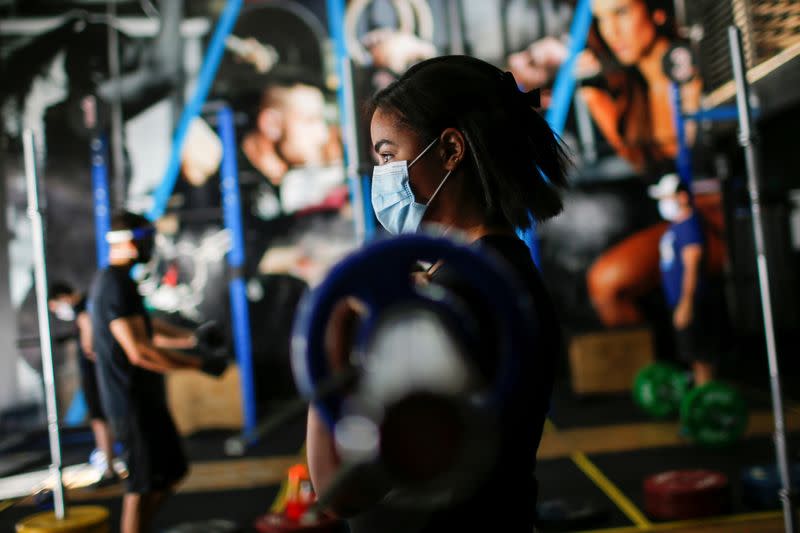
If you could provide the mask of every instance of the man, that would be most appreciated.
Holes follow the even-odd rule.
[[[74,322],[78,330],[79,367],[81,383],[96,447],[102,455],[104,464],[102,476],[98,483],[98,487],[116,481],[117,477],[113,467],[113,438],[100,399],[95,366],[96,356],[93,348],[91,319],[87,310],[87,297],[64,282],[54,282],[48,290],[48,307],[58,320],[69,322]]]
[[[331,193],[344,188],[344,174],[341,164],[342,156],[340,144],[334,130],[325,123],[325,101],[322,91],[316,87],[302,83],[274,83],[264,90],[256,117],[255,127],[244,136],[241,147],[244,157],[239,169],[244,175],[255,171],[266,179],[276,197],[276,212],[287,214],[324,203]],[[262,218],[270,218],[270,203],[258,206]],[[269,191],[262,187],[261,197]],[[268,200],[260,198],[262,204]]]
[[[674,173],[663,176],[657,185],[650,187],[649,195],[658,201],[659,212],[670,224],[660,241],[660,268],[664,293],[672,312],[676,343],[679,357],[691,365],[695,386],[701,386],[713,379],[713,363],[714,313],[703,312],[707,303],[703,267],[704,237],[701,219],[694,209],[688,187]]]
[[[318,87],[299,82],[274,82],[264,90],[252,129],[242,139],[239,173],[244,195],[251,205],[246,212],[249,249],[255,253],[247,254],[257,261],[257,270],[263,274],[290,274],[313,284],[319,280],[335,260],[353,247],[353,226],[349,216],[348,193],[342,161],[341,146],[335,129],[326,124],[324,95]]]
[[[187,464],[178,434],[167,406],[163,374],[176,369],[194,368],[219,376],[226,366],[221,358],[198,359],[173,350],[192,349],[199,345],[199,336],[150,320],[130,271],[134,264],[149,262],[154,246],[154,228],[144,217],[127,212],[121,212],[113,217],[107,240],[110,245],[110,266],[97,274],[90,292],[91,314],[101,396],[114,433],[123,446],[123,453],[129,471],[123,499],[121,533],[140,533],[149,531],[155,513],[176,484],[187,473]]]

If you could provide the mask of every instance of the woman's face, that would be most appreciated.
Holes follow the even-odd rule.
[[[419,135],[399,121],[396,113],[376,109],[371,122],[371,138],[374,148],[374,154],[378,165],[404,160],[410,163],[419,156],[432,139],[421,139]],[[416,201],[420,203],[426,203],[446,173],[441,157],[437,156],[440,152],[435,145],[409,168],[410,184]]]
[[[649,12],[644,0],[592,0],[593,12],[597,22],[600,35],[620,63],[624,65],[631,65],[637,63],[645,54],[652,44],[656,37],[656,26]]]

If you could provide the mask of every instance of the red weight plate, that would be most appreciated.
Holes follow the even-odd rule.
[[[726,512],[729,507],[729,484],[726,476],[718,472],[703,470],[678,470],[665,472],[648,477],[644,480],[645,510],[651,516],[658,519],[673,520],[718,515]]]
[[[254,524],[255,529],[260,533],[339,533],[343,531],[343,525],[341,521],[323,517],[316,521],[309,524],[302,524],[292,520],[287,519],[284,515],[280,514],[269,513],[258,518]]]

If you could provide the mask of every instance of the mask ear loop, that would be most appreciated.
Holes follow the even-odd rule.
[[[408,168],[409,168],[419,160],[422,156],[426,154],[433,145],[439,140],[438,137],[432,141],[427,146],[415,159],[408,164]]]
[[[430,205],[441,189],[444,185],[447,180],[452,173],[452,170],[449,170],[438,186],[428,201],[425,205],[428,206]]]

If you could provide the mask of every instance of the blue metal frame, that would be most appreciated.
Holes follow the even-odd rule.
[[[591,0],[579,0],[574,12],[570,32],[570,45],[567,59],[561,66],[555,78],[551,102],[545,117],[550,126],[557,135],[562,135],[564,130],[569,110],[571,105],[576,84],[574,72],[578,56],[585,47],[592,21]],[[529,227],[517,228],[517,234],[526,244],[531,252],[531,256],[535,264],[540,267],[540,253],[535,221],[531,218]],[[547,175],[542,174],[546,180]]]
[[[183,144],[192,120],[199,114],[211,88],[224,52],[226,39],[233,29],[244,0],[228,0],[225,8],[220,17],[206,52],[204,60],[199,73],[195,91],[190,101],[186,103],[174,135],[171,155],[165,175],[158,187],[154,192],[153,199],[153,205],[146,215],[148,219],[154,220],[162,216],[166,208],[179,174]]]
[[[670,89],[670,94],[672,107],[673,117],[678,145],[678,153],[676,163],[677,170],[682,182],[688,185],[692,183],[692,174],[691,151],[686,138],[685,129],[685,119],[682,110],[682,103],[679,84],[675,82],[671,82]]]
[[[357,139],[354,134],[358,124],[351,124],[353,102],[349,101],[353,95],[348,94],[349,78],[348,62],[350,61],[344,32],[345,0],[326,0],[326,9],[329,35],[333,45],[334,61],[337,75],[339,82],[337,89],[337,100],[340,112],[340,120],[344,150],[344,164],[348,172],[348,184],[351,204],[353,208],[361,211],[364,225],[364,237],[368,242],[375,234],[374,215],[369,195],[370,185],[370,176],[351,175],[351,166],[357,165],[359,161],[351,161],[348,152],[348,143],[357,143]],[[349,132],[353,132],[353,138],[349,138]],[[356,205],[360,197],[361,205]],[[358,224],[356,220],[356,231],[358,232]],[[353,153],[358,153],[357,146]]]
[[[570,32],[570,43],[567,60],[560,67],[554,82],[551,104],[546,113],[546,118],[553,130],[559,135],[563,133],[576,84],[576,79],[574,73],[578,56],[585,48],[592,20],[591,4],[590,0],[579,0],[574,12]]]
[[[92,137],[90,145],[91,171],[93,190],[95,225],[95,233],[97,260],[98,269],[103,269],[109,264],[109,246],[106,240],[106,234],[110,229],[110,208],[108,178],[107,151],[107,144],[104,136],[99,134]]]
[[[92,136],[90,143],[90,159],[92,183],[96,249],[98,270],[105,268],[109,262],[109,246],[106,240],[106,234],[110,229],[110,201],[108,179],[108,160],[107,143],[104,135],[98,133]],[[71,427],[83,424],[88,410],[83,391],[79,388],[74,394],[63,420],[65,425]]]
[[[231,248],[226,258],[231,272],[229,283],[234,347],[240,374],[245,431],[251,431],[256,427],[257,419],[255,390],[250,329],[249,307],[246,292],[246,283],[244,274],[245,262],[245,252],[238,178],[237,157],[233,113],[229,107],[225,106],[217,111],[217,129],[223,145],[223,153],[221,165],[221,186],[224,222],[225,226],[231,234]]]
[[[363,200],[364,222],[365,240],[368,241],[372,240],[376,235],[376,220],[372,206],[371,199],[371,181],[372,177],[369,175],[361,175],[362,193],[361,197]]]
[[[684,120],[721,122],[728,121],[733,121],[738,119],[738,112],[735,106],[723,106],[720,107],[702,110],[693,113],[683,114]],[[753,114],[757,117],[757,112]]]

